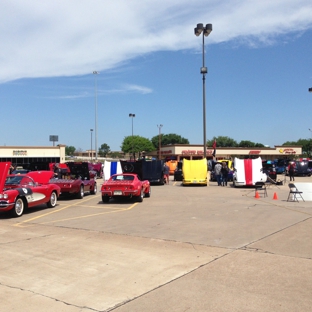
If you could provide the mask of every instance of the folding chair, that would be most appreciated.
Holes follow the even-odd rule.
[[[257,192],[258,192],[259,196],[261,192],[263,195],[263,197],[267,197],[268,196],[267,193],[266,186],[264,182],[256,182],[255,185],[255,197]]]
[[[299,202],[298,198],[296,197],[299,196],[302,200],[303,202],[304,200],[302,196],[302,193],[304,192],[299,191],[295,185],[296,184],[290,183],[288,184],[289,188],[289,191],[290,189],[287,201],[295,201]]]

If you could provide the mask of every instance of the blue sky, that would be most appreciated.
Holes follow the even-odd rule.
[[[205,40],[205,59],[208,72],[206,79],[206,93],[207,141],[216,136],[228,136],[237,141],[248,140],[273,146],[303,138],[312,139],[312,93],[307,92],[312,85],[312,4],[310,0],[291,0],[259,1],[241,0],[221,1],[157,0],[76,1],[72,0],[34,1],[13,0],[0,3],[1,32],[0,67],[0,94],[2,117],[2,146],[50,146],[49,135],[59,135],[59,144],[71,145],[78,149],[86,150],[91,148],[91,128],[95,129],[95,78],[97,81],[98,144],[107,143],[112,150],[119,150],[124,138],[132,134],[132,121],[128,114],[134,112],[133,133],[150,139],[159,133],[157,125],[163,124],[162,134],[175,133],[188,139],[191,144],[203,144],[203,117],[202,76],[199,71],[202,64],[202,38],[193,34],[197,23],[213,23],[213,30]],[[100,73],[96,77],[91,73],[96,70]],[[95,136],[93,131],[93,149]]]

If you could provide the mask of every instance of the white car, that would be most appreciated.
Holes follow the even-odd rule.
[[[267,176],[263,171],[262,165],[262,161],[260,157],[259,157],[255,159],[241,159],[235,158],[234,161],[233,186],[234,185],[235,187],[240,186],[254,186],[256,182],[264,182],[264,184],[267,180]]]

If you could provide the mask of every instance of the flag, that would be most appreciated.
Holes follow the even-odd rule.
[[[213,146],[212,146],[214,150],[212,154],[213,157],[217,156],[216,155],[216,140],[214,140]]]

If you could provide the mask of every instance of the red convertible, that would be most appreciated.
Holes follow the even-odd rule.
[[[11,164],[10,162],[0,162],[0,211],[10,211],[15,218],[21,216],[26,208],[31,208],[45,203],[48,207],[52,208],[56,206],[57,200],[60,194],[60,189],[57,185],[51,184],[47,184],[53,175],[53,172],[49,171],[35,171],[24,174],[7,175]]]
[[[66,164],[69,169],[61,178],[52,178],[49,183],[58,185],[61,189],[61,195],[66,196],[73,195],[80,199],[84,197],[85,192],[89,192],[91,194],[97,194],[97,184],[95,180],[95,172],[89,171],[88,162],[67,162]]]
[[[126,197],[133,198],[133,197],[137,199],[137,201],[142,202],[144,197],[150,197],[151,193],[151,188],[149,180],[140,180],[137,174],[123,173],[125,174],[116,174],[111,176],[108,180],[104,182],[101,188],[102,196],[102,202],[107,203],[110,198],[117,198]]]

